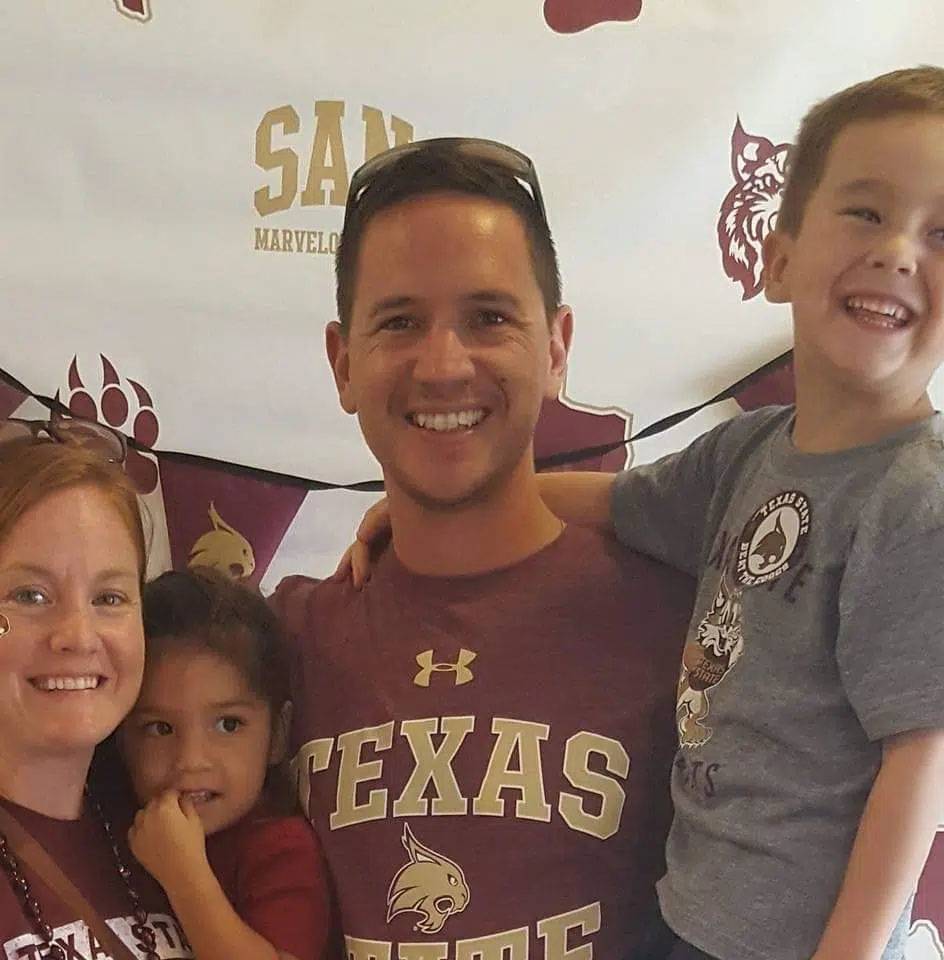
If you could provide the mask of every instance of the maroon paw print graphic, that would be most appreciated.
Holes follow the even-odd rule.
[[[114,0],[118,12],[125,16],[144,22],[150,19],[151,15],[150,4],[150,0]]]
[[[153,447],[159,435],[159,425],[149,393],[142,385],[130,379],[125,379],[134,396],[133,404],[122,384],[115,368],[105,356],[100,354],[102,367],[102,385],[97,402],[79,375],[76,356],[71,363],[68,376],[70,394],[67,405],[74,415],[103,422],[148,447]],[[126,470],[141,494],[150,494],[158,487],[158,467],[154,457],[129,448]]]
[[[643,0],[545,0],[544,7],[545,20],[550,28],[559,33],[575,33],[604,22],[627,22],[635,20],[641,13]]]

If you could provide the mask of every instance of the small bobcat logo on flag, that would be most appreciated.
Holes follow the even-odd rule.
[[[223,573],[233,579],[243,579],[249,577],[255,570],[256,562],[251,544],[242,534],[223,519],[212,500],[209,505],[208,515],[213,528],[203,535],[194,543],[188,562],[188,566],[209,566]]]

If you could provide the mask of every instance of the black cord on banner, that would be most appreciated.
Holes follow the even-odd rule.
[[[660,419],[626,438],[602,444],[561,452],[537,459],[535,465],[538,472],[602,456],[630,443],[657,435],[681,423],[710,406],[735,397],[746,388],[788,362],[792,355],[792,350],[788,350],[724,389],[707,401]],[[383,480],[370,480],[346,484],[312,479],[190,453],[155,449],[127,436],[128,446],[142,453],[154,455],[163,460],[218,469],[236,475],[249,475],[269,482],[312,490],[343,489],[361,492],[383,492]],[[69,408],[56,397],[50,397],[34,392],[0,367],[0,380],[12,389],[32,398],[50,410],[66,415],[70,414]]]
[[[681,423],[710,406],[735,397],[746,388],[788,362],[792,356],[792,350],[788,350],[724,389],[707,401],[660,419],[633,434],[629,438],[551,455],[536,460],[536,469],[540,471],[577,462],[594,457],[601,456],[630,443],[657,435]]]

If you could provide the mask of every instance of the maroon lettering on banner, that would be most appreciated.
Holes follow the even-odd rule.
[[[143,22],[149,21],[151,17],[150,0],[115,0],[115,4],[119,13],[130,18]]]
[[[638,18],[642,10],[643,0],[544,0],[544,15],[547,25],[556,32],[568,34],[579,32],[595,25],[606,22],[629,22]]]
[[[767,233],[775,227],[784,183],[789,143],[775,144],[767,138],[746,133],[738,117],[731,138],[731,168],[735,183],[722,202],[717,228],[717,232],[725,275],[742,287],[744,300],[752,299],[762,288],[762,244]]]
[[[586,447],[599,446],[628,438],[629,415],[615,409],[603,410],[581,407],[571,400],[545,400],[535,432],[534,447],[535,456],[538,460],[561,452]],[[559,469],[586,471],[617,471],[626,466],[628,452],[626,447],[620,447],[608,453],[568,465]]]

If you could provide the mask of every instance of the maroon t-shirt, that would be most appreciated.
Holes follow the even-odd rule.
[[[345,581],[290,578],[281,584],[273,600],[297,646],[294,747],[301,802],[316,827],[334,879],[348,951],[353,960],[520,960],[569,956],[614,960],[629,955],[663,869],[663,846],[670,818],[669,772],[675,747],[674,707],[680,652],[692,602],[687,578],[590,530],[571,527],[553,544],[513,567],[476,576],[445,578],[411,575],[388,548],[362,592]]]
[[[94,814],[87,812],[77,821],[65,821],[46,817],[0,798],[0,802],[43,847],[122,941],[134,952],[138,941],[131,932],[131,903],[126,885],[120,878],[113,853],[101,823]],[[129,811],[128,819],[113,823],[115,835],[122,841],[122,860],[133,869],[132,883],[149,915],[149,924],[155,933],[158,953],[165,960],[193,957],[190,947],[159,886],[134,860],[123,843],[130,817]],[[21,862],[21,867],[48,923],[53,927],[55,937],[65,949],[67,960],[105,960],[109,954],[98,943],[85,924]],[[25,914],[7,873],[0,868],[0,957],[4,960],[41,960],[40,938]]]
[[[235,910],[244,921],[278,950],[290,953],[298,960],[319,960],[324,956],[330,928],[329,896],[325,869],[315,836],[305,818],[294,816],[271,818],[246,817],[236,825],[212,835],[207,840],[207,854],[211,867]]]

